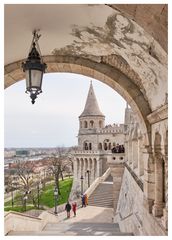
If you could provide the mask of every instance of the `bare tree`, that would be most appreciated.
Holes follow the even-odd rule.
[[[18,185],[20,189],[26,191],[24,192],[29,192],[31,189],[34,183],[33,178],[33,174],[34,166],[33,162],[21,161],[16,164],[16,175],[17,175],[19,179],[19,183]]]
[[[20,196],[22,204],[24,205],[24,199],[26,196],[32,200],[34,206],[36,206],[37,201],[36,200],[35,182],[34,175],[34,163],[30,161],[21,161],[17,163],[12,167],[15,169],[15,176],[17,176],[18,180],[18,184],[17,189],[20,190],[21,196]]]
[[[55,186],[58,190],[60,196],[59,178],[61,177],[63,181],[64,178],[63,173],[68,171],[70,163],[66,149],[62,147],[58,147],[57,150],[57,154],[53,154],[50,158],[49,156],[50,163],[49,161],[49,168],[53,174],[54,176],[55,182]]]

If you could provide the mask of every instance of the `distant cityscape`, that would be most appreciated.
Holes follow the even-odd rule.
[[[46,159],[53,154],[57,154],[58,152],[58,147],[53,147],[55,148],[4,148],[4,168],[5,170],[9,169],[10,164],[15,163],[19,161],[39,161],[39,162]],[[63,147],[63,148],[67,153],[71,148],[69,147]]]

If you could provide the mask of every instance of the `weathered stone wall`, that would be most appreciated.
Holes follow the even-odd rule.
[[[166,233],[164,229],[160,224],[158,220],[153,215],[148,213],[147,209],[144,206],[143,192],[138,184],[134,179],[130,173],[127,168],[125,168],[118,202],[116,214],[114,220],[118,222],[119,222],[120,227],[121,231],[128,232],[133,232],[135,236],[136,235],[165,235]]]

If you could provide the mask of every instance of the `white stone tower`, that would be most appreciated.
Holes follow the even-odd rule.
[[[112,148],[117,144],[124,144],[124,124],[114,124],[105,126],[105,118],[104,114],[100,111],[93,87],[92,82],[91,82],[87,97],[85,106],[83,111],[79,117],[80,127],[79,125],[78,142],[78,148],[73,152],[74,160],[74,180],[72,188],[72,192],[71,197],[76,197],[77,193],[81,193],[87,189],[92,183],[106,171],[108,167],[107,162],[108,158],[112,158]]]
[[[78,141],[79,149],[82,150],[98,150],[97,139],[96,132],[101,129],[104,128],[105,122],[105,117],[100,110],[98,105],[96,97],[94,91],[93,87],[92,82],[91,82],[84,110],[80,116],[79,117],[80,126],[79,130]]]

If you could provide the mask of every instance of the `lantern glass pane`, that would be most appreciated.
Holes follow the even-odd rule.
[[[31,70],[31,83],[32,87],[31,85],[32,89],[34,87],[40,89],[41,89],[42,77],[42,71],[36,70]]]
[[[27,70],[25,71],[26,81],[26,89],[29,89],[30,88],[29,79],[29,70]]]

